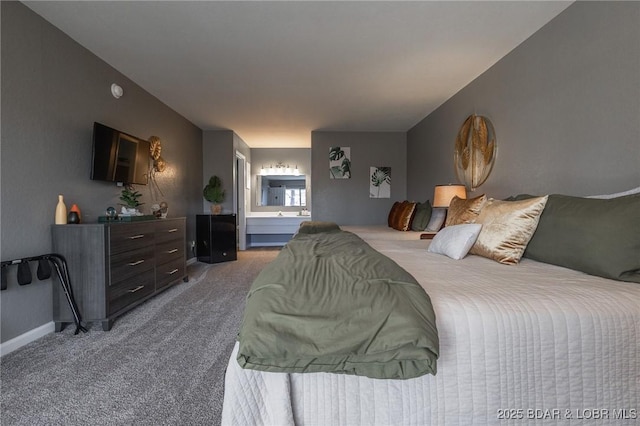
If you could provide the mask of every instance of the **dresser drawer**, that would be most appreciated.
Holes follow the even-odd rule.
[[[181,238],[177,240],[171,241],[164,243],[156,245],[156,253],[155,251],[157,265],[163,264],[175,260],[184,260],[185,252],[184,242]]]
[[[155,292],[154,277],[154,271],[151,269],[140,274],[129,280],[125,281],[113,286],[109,290],[109,301],[108,316],[130,305],[140,299]]]
[[[156,228],[155,235],[156,243],[161,243],[178,239],[182,240],[185,233],[185,220],[159,220],[156,224]]]
[[[176,260],[160,265],[156,268],[156,289],[160,289],[173,282],[181,278],[185,277],[185,264],[184,259],[181,258]]]
[[[143,272],[154,269],[155,263],[155,254],[153,246],[151,247],[146,247],[117,254],[110,257],[111,278],[110,285],[114,285],[120,282]]]
[[[118,253],[142,247],[152,246],[154,243],[154,238],[155,222],[150,222],[148,223],[118,224],[109,226],[110,232],[110,252],[112,255]]]

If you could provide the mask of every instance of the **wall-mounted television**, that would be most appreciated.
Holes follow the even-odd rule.
[[[147,141],[95,122],[93,129],[93,146],[91,179],[129,184],[148,184],[148,179],[150,156],[150,143]]]

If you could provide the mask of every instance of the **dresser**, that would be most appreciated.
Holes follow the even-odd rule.
[[[84,322],[101,322],[103,330],[110,330],[114,320],[137,305],[181,280],[187,282],[186,265],[186,227],[185,218],[175,218],[124,223],[120,222],[88,224],[52,225],[52,239],[53,251],[66,257],[73,293]],[[56,332],[60,331],[69,323],[73,323],[73,317],[61,286],[57,282],[53,286],[53,313]]]
[[[216,263],[228,261],[237,260],[237,237],[236,214],[231,214],[227,215],[196,215],[196,252],[198,261],[208,263]]]

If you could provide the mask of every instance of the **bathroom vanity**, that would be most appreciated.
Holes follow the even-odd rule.
[[[310,215],[304,216],[292,213],[283,213],[280,217],[277,212],[253,212],[246,216],[246,223],[247,243],[248,247],[269,246],[281,246],[287,243],[297,231],[302,222],[312,220]]]

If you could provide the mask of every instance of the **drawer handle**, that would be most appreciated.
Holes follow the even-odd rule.
[[[145,286],[143,285],[141,285],[133,289],[128,290],[129,293],[134,293],[144,288]]]
[[[172,275],[178,272],[179,270],[180,269],[175,269],[166,273],[169,275]]]
[[[166,251],[166,253],[171,254],[177,252],[178,250],[179,249],[176,248]]]
[[[179,231],[178,230],[178,228],[172,228],[174,229],[169,229],[167,232],[171,233]]]
[[[127,238],[134,240],[133,239],[145,238],[144,237],[146,236],[143,234],[137,234],[139,235],[134,235]]]
[[[139,260],[137,261],[128,263],[129,266],[136,266],[144,262],[144,260]]]

